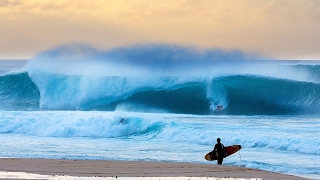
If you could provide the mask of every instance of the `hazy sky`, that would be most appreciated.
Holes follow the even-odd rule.
[[[30,58],[37,53],[50,48],[68,43],[87,43],[104,50],[115,47],[146,43],[167,43],[208,48],[237,49],[246,52],[252,52],[270,56],[276,59],[320,59],[320,0],[173,0],[51,0],[0,0],[0,59],[11,58]]]

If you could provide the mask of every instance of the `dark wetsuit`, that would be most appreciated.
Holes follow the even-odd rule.
[[[215,143],[214,151],[215,149],[218,154],[218,164],[220,164],[221,166],[224,157],[224,153],[225,149],[224,151],[224,145],[221,143],[217,143],[216,145]]]

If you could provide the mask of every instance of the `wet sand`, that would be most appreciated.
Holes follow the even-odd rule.
[[[160,179],[165,180],[174,179],[178,180],[187,179],[193,180],[208,179],[246,179],[244,178],[269,180],[282,179],[291,180],[306,179],[306,178],[254,169],[234,166],[228,166],[212,164],[181,163],[163,162],[152,162],[130,161],[116,161],[94,160],[68,160],[46,159],[11,158],[0,158],[0,179],[112,179],[129,180]]]

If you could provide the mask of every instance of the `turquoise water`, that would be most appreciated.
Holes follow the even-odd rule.
[[[225,145],[242,144],[241,151],[225,159],[223,164],[233,166],[241,166],[313,178],[319,178],[320,162],[315,160],[320,157],[318,134],[320,127],[320,121],[318,117],[292,116],[237,116],[225,115],[221,116],[168,114],[89,111],[0,111],[0,129],[0,156],[5,157],[59,158],[68,159],[94,159],[140,161],[190,162],[215,164],[204,159],[204,155],[212,149],[215,143],[216,137],[220,137]]]
[[[204,159],[204,155],[213,149],[216,140],[219,136],[225,146],[239,144],[243,146],[239,152],[225,159],[223,164],[233,166],[241,166],[301,176],[320,180],[320,120],[319,116],[320,104],[320,70],[319,61],[259,61],[247,59],[245,55],[238,52],[223,52],[215,50],[199,51],[181,47],[160,46],[121,48],[105,51],[98,51],[89,47],[77,46],[71,48],[63,46],[40,53],[28,61],[0,61],[0,157],[60,158],[67,159],[100,159],[113,160],[187,162],[216,164]],[[217,106],[223,106],[222,111],[217,111]]]

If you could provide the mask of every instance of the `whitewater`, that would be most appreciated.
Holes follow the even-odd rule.
[[[262,60],[255,55],[241,52],[212,49],[207,50],[170,45],[146,45],[117,48],[103,51],[87,45],[71,44],[50,49],[35,55],[32,59],[19,61],[7,60],[0,60],[0,157],[56,158],[69,159],[92,159],[138,161],[192,162],[196,163],[217,164],[204,160],[204,155],[213,149],[216,139],[220,136],[224,145],[242,144],[242,149],[237,153],[224,159],[223,165],[250,167],[320,180],[320,100],[320,61],[288,61]],[[222,110],[217,110],[217,106],[223,106]]]

